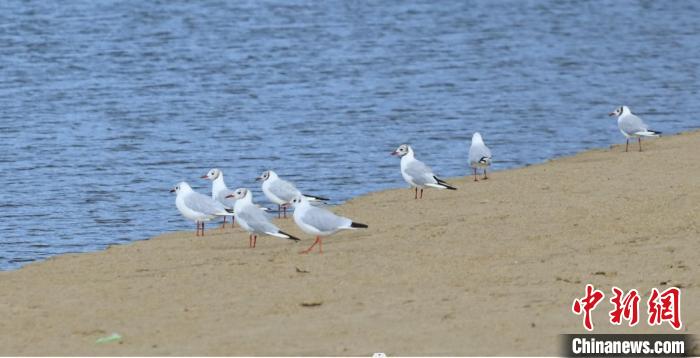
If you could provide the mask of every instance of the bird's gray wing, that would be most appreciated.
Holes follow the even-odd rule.
[[[634,134],[638,132],[643,132],[648,130],[648,126],[643,122],[641,118],[640,118],[635,115],[627,115],[620,120],[619,125],[620,130],[628,134]]]
[[[475,144],[470,147],[469,156],[469,163],[473,165],[478,163],[483,160],[490,162],[491,158],[491,153],[490,149],[486,146],[482,144]]]
[[[236,193],[232,190],[228,189],[224,189],[224,190],[219,191],[216,196],[216,200],[221,203],[228,208],[233,208],[236,200],[232,198],[225,198],[229,195]]]
[[[406,167],[405,171],[408,175],[412,177],[415,183],[421,185],[428,183],[434,183],[435,181],[433,172],[431,168],[419,160],[415,160],[410,162]]]
[[[264,212],[255,206],[248,205],[240,212],[235,214],[256,232],[261,233],[269,232],[272,233],[277,233],[279,230],[279,228],[270,222],[270,220],[265,216]]]
[[[349,227],[352,222],[350,219],[342,217],[322,208],[316,207],[310,207],[301,218],[303,222],[314,227],[320,231],[324,232],[336,230],[341,227]]]
[[[268,189],[272,193],[279,198],[286,201],[291,201],[295,196],[300,195],[299,190],[291,183],[281,179],[278,179],[271,183]]]
[[[184,198],[185,205],[193,210],[209,215],[221,214],[226,212],[225,207],[220,203],[212,199],[212,198],[196,192],[192,192]]]

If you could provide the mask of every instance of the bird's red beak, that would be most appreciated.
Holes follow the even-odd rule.
[[[393,156],[398,155],[398,152],[397,151],[394,151],[389,154]]]
[[[209,178],[208,175],[204,175],[200,177],[203,179],[208,179]]]
[[[231,195],[228,195],[224,198],[234,198],[235,195],[233,194],[229,194]]]
[[[168,192],[172,193],[176,191],[175,189],[170,189],[170,191]]]
[[[615,114],[615,112],[611,112],[610,111],[609,116],[614,116]]]

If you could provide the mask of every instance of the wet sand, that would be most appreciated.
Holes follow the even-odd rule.
[[[682,287],[682,331],[686,333],[700,332],[700,265],[696,257],[700,249],[700,131],[645,141],[644,152],[624,152],[624,145],[592,151],[530,167],[493,173],[490,180],[473,182],[471,177],[452,178],[459,191],[426,190],[423,200],[414,200],[412,190],[400,189],[368,194],[331,209],[368,225],[369,229],[346,232],[324,239],[324,254],[297,254],[314,240],[297,229],[291,219],[277,221],[284,230],[304,238],[300,244],[268,237],[258,239],[257,248],[249,250],[247,236],[240,228],[217,230],[210,224],[204,238],[195,237],[193,231],[173,233],[95,253],[65,255],[0,274],[0,355],[368,355],[378,351],[391,355],[558,355],[559,333],[583,333],[582,318],[571,313],[572,300],[583,295],[585,283],[592,283],[607,295],[593,315],[596,333],[674,333],[668,324],[651,328],[643,321],[634,328],[611,327],[607,317],[611,287],[636,288],[642,293],[641,318],[646,320],[646,303],[651,288]],[[96,345],[95,340],[116,331],[124,337],[121,341]],[[396,172],[386,174],[402,185],[397,163]]]

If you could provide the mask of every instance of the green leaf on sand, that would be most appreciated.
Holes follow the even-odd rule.
[[[122,339],[122,337],[120,334],[116,333],[112,333],[112,334],[108,336],[102,337],[96,340],[96,343],[99,344],[108,343],[118,341]]]

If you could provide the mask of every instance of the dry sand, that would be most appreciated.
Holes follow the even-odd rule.
[[[66,255],[0,274],[0,355],[368,355],[379,351],[391,355],[558,355],[558,334],[584,332],[580,318],[570,312],[573,299],[583,295],[585,283],[593,283],[607,295],[593,315],[596,333],[673,333],[668,324],[651,329],[644,321],[632,329],[609,326],[608,319],[610,287],[636,288],[642,293],[641,316],[646,320],[645,303],[652,287],[682,286],[683,333],[700,332],[699,240],[700,226],[700,131],[645,142],[645,152],[624,152],[624,147],[596,150],[530,167],[494,173],[490,180],[473,183],[469,177],[452,179],[459,191],[427,190],[423,200],[414,201],[412,190],[398,189],[361,196],[333,210],[370,225],[370,229],[342,233],[324,240],[324,254],[298,255],[313,240],[295,227],[292,220],[278,221],[283,229],[306,239],[297,244],[274,238],[259,238],[256,249],[249,249],[247,237],[240,229],[208,230],[205,238],[196,238],[193,232],[173,233],[96,253]],[[96,339],[116,331],[124,337],[120,343],[96,344]],[[386,174],[401,185],[397,162],[397,172]]]

